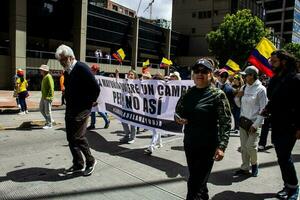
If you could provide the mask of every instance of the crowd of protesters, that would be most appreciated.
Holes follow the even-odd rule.
[[[231,75],[227,69],[219,69],[215,60],[208,58],[199,59],[192,67],[192,79],[195,85],[186,92],[178,101],[174,113],[174,119],[179,124],[184,125],[184,138],[183,143],[189,172],[187,200],[194,200],[198,199],[205,200],[209,199],[207,183],[214,161],[222,160],[229,141],[230,133],[240,134],[241,166],[233,175],[258,177],[259,173],[259,163],[257,153],[266,149],[267,137],[271,127],[272,143],[275,148],[284,184],[284,188],[277,193],[277,198],[282,199],[296,200],[299,195],[299,189],[297,177],[291,154],[297,139],[300,139],[300,95],[299,90],[300,86],[299,63],[293,56],[282,50],[276,50],[271,54],[270,63],[275,75],[271,79],[262,74],[255,66],[249,65],[242,71]],[[62,104],[66,104],[65,119],[67,138],[73,159],[73,164],[70,168],[65,170],[65,174],[83,173],[86,177],[93,173],[97,160],[92,156],[87,139],[85,135],[87,130],[95,129],[97,112],[105,122],[104,128],[109,128],[110,121],[107,113],[102,111],[99,106],[101,102],[99,85],[94,76],[100,74],[99,65],[95,64],[90,67],[84,63],[77,61],[71,48],[65,45],[60,45],[56,51],[56,57],[62,66],[64,71],[61,76],[60,85],[62,93]],[[52,128],[51,108],[54,91],[53,80],[47,65],[41,65],[40,70],[43,79],[41,85],[42,97],[40,103],[40,110],[46,120],[45,129]],[[20,108],[20,115],[28,113],[26,102],[28,84],[24,76],[24,70],[18,69],[15,79],[15,89],[14,96]],[[159,73],[153,75],[148,71],[144,71],[140,77],[135,70],[130,70],[126,75],[126,80],[158,80],[181,81],[180,73],[175,71],[166,76]],[[130,144],[135,143],[136,135],[140,132],[139,127],[123,122],[124,135],[119,142]],[[161,130],[153,129],[148,130],[153,133],[149,147],[145,149],[145,154],[151,155],[155,149],[163,146]],[[119,79],[119,73],[117,69],[115,74],[110,74],[109,77]],[[91,117],[90,124],[87,128],[89,117]]]

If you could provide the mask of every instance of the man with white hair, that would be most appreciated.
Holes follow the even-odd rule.
[[[99,95],[100,89],[90,69],[86,64],[76,60],[72,49],[68,46],[64,45],[60,45],[57,49],[55,55],[57,59],[63,67],[65,71],[64,73],[65,81],[64,83],[65,87],[65,91],[66,107],[65,118],[67,139],[69,143],[69,147],[73,157],[73,164],[70,168],[66,170],[66,174],[83,173],[84,177],[91,175],[97,162],[91,153],[87,139],[85,134],[86,134],[87,125],[91,110],[91,108],[97,104],[96,102]],[[86,164],[84,169],[85,163],[82,154],[83,153],[86,159]]]
[[[54,95],[54,82],[52,77],[50,73],[49,72],[49,67],[46,65],[41,65],[39,69],[40,69],[40,72],[43,77],[41,85],[41,91],[42,95],[39,106],[40,111],[44,117],[46,121],[46,123],[43,129],[47,129],[52,128],[52,116],[51,111],[52,103]]]

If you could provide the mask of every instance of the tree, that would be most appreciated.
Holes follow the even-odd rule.
[[[264,26],[263,21],[257,17],[252,15],[250,10],[245,9],[239,11],[235,14],[228,14],[224,17],[224,21],[220,24],[218,29],[207,34],[206,38],[208,42],[210,51],[220,62],[221,66],[225,64],[228,59],[232,59],[233,60],[242,67],[243,67],[250,53],[255,47],[258,43],[262,37],[267,37],[271,34]]]
[[[298,59],[300,59],[300,44],[294,43],[290,43],[286,44],[283,48],[283,49],[292,54]]]

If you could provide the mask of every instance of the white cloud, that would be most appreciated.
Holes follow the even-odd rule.
[[[171,20],[172,14],[172,0],[154,0],[154,2],[152,6],[152,19],[161,18],[168,19],[166,20]],[[125,6],[136,11],[137,11],[138,5],[140,0],[112,0],[117,3]],[[142,0],[140,8],[138,14],[138,16],[142,16],[146,18],[149,18],[150,16],[150,10],[144,11],[152,0]]]

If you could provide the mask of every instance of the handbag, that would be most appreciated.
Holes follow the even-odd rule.
[[[253,122],[249,119],[245,117],[241,116],[239,122],[239,126],[248,132],[249,131],[251,126],[252,126]]]

